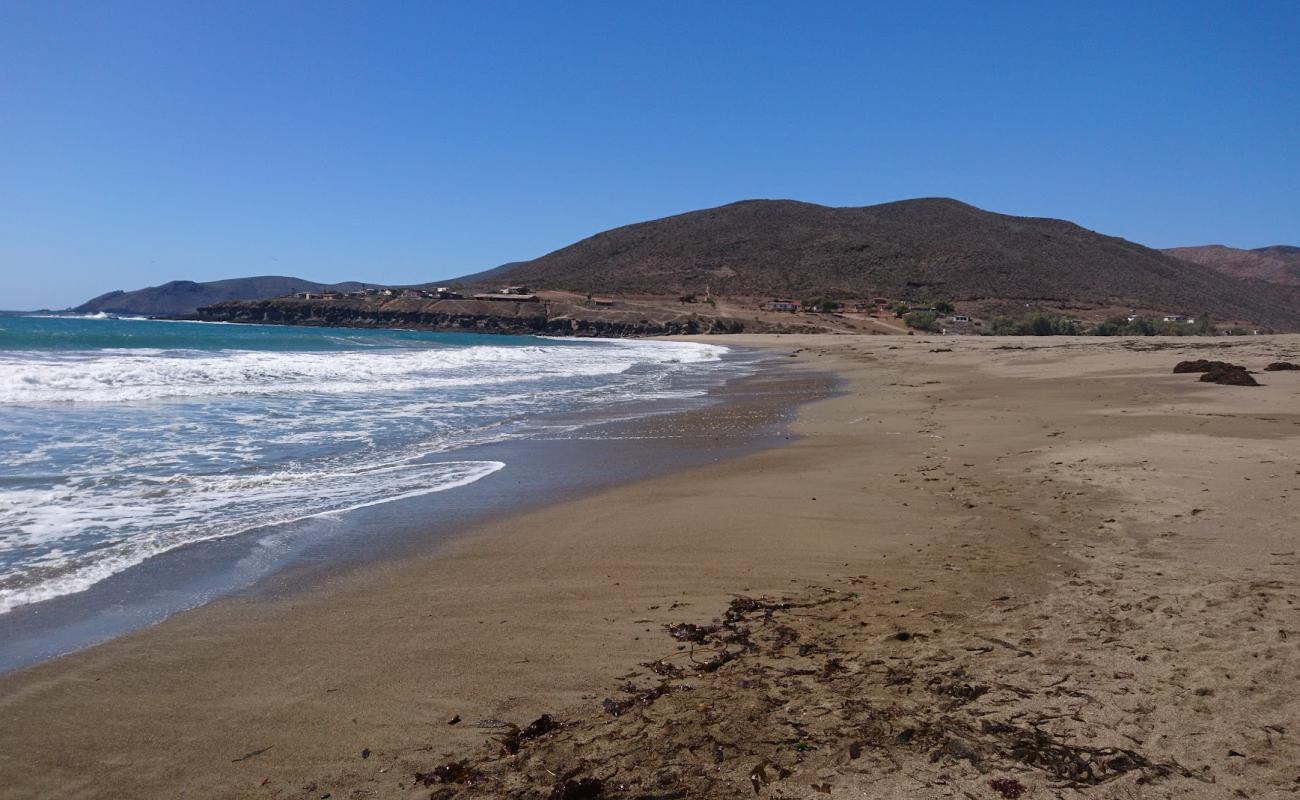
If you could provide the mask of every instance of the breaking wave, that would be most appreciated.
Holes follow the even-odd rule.
[[[82,590],[105,578],[175,548],[276,524],[449,490],[490,478],[507,464],[470,458],[460,451],[475,444],[572,430],[576,412],[632,401],[696,395],[727,348],[695,343],[632,341],[558,341],[527,337],[208,325],[150,321],[5,318],[0,329],[0,612]]]

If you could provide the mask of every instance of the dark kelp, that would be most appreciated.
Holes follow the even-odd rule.
[[[1225,367],[1218,367],[1202,374],[1200,381],[1224,385],[1241,386],[1258,386],[1258,383],[1244,367],[1229,365]]]
[[[1040,697],[1088,700],[1089,694],[1072,686],[1069,675],[1041,685],[1014,686],[1005,672],[977,669],[983,660],[1038,658],[1018,642],[967,631],[945,646],[933,642],[939,631],[913,631],[905,640],[887,631],[865,629],[859,638],[848,638],[823,624],[850,612],[857,594],[820,589],[801,602],[735,598],[721,618],[711,623],[676,623],[664,627],[678,651],[644,665],[658,684],[623,683],[620,696],[603,700],[604,711],[559,723],[546,714],[524,729],[509,725],[496,754],[464,760],[416,777],[419,782],[440,784],[434,798],[516,797],[531,800],[733,798],[743,795],[794,796],[840,791],[836,774],[851,782],[910,764],[912,769],[984,775],[984,784],[996,795],[1016,799],[1028,790],[1010,771],[1040,775],[1055,786],[1088,789],[1133,774],[1138,784],[1176,777],[1212,782],[1214,776],[1125,747],[1079,742],[1054,727],[1059,714],[1019,702]],[[951,664],[953,649],[971,653],[969,666]]]

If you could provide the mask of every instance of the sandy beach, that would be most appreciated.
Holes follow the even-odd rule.
[[[1259,387],[1217,386],[1170,372],[1181,359],[1225,359],[1260,371],[1267,362],[1300,360],[1300,337],[1124,339],[792,335],[717,337],[720,344],[775,348],[789,356],[766,378],[775,403],[803,394],[789,443],[493,521],[425,554],[350,570],[310,589],[220,601],[84,651],[0,679],[0,794],[6,797],[273,798],[583,797],[600,780],[605,797],[1293,797],[1300,788],[1300,559],[1300,372],[1258,372]],[[710,428],[755,408],[741,403],[697,413],[688,423],[693,446],[707,444]],[[509,735],[547,713],[558,724]],[[825,397],[825,375],[836,376],[837,393]]]

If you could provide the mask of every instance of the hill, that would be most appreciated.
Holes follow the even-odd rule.
[[[462,285],[487,285],[498,281],[519,266],[527,262],[509,262],[493,268],[447,280],[435,281],[419,284],[418,288],[430,289],[451,284]]]
[[[362,284],[353,282],[334,284],[323,284],[298,278],[281,276],[263,276],[257,277],[228,279],[202,283],[180,280],[132,291],[119,290],[100,295],[71,310],[83,313],[108,313],[153,316],[165,316],[191,314],[200,307],[226,301],[242,299],[267,299],[299,291],[353,291],[361,288]]]
[[[1204,266],[1234,277],[1257,280],[1277,284],[1300,287],[1300,247],[1278,245],[1253,249],[1240,249],[1217,245],[1165,249],[1163,252],[1174,257]]]
[[[1300,326],[1300,313],[1259,286],[1122,239],[1099,234],[1067,221],[996,214],[950,199],[930,198],[851,208],[835,208],[787,200],[750,200],[612,229],[494,275],[493,279],[543,288],[594,293],[667,295],[708,290],[729,296],[860,297],[876,294],[899,298],[1027,302],[1062,307],[1133,307],[1245,320],[1292,329]]]

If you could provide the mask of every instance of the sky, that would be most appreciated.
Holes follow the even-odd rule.
[[[411,2],[0,2],[0,308],[62,308],[106,291],[161,283],[277,273],[321,281],[411,283],[450,277],[540,255],[610,227],[750,198],[788,198],[854,207],[921,196],[947,196],[1002,213],[1058,217],[1154,247],[1215,243],[1249,247],[1300,242],[1300,1],[1063,3],[937,2]]]

